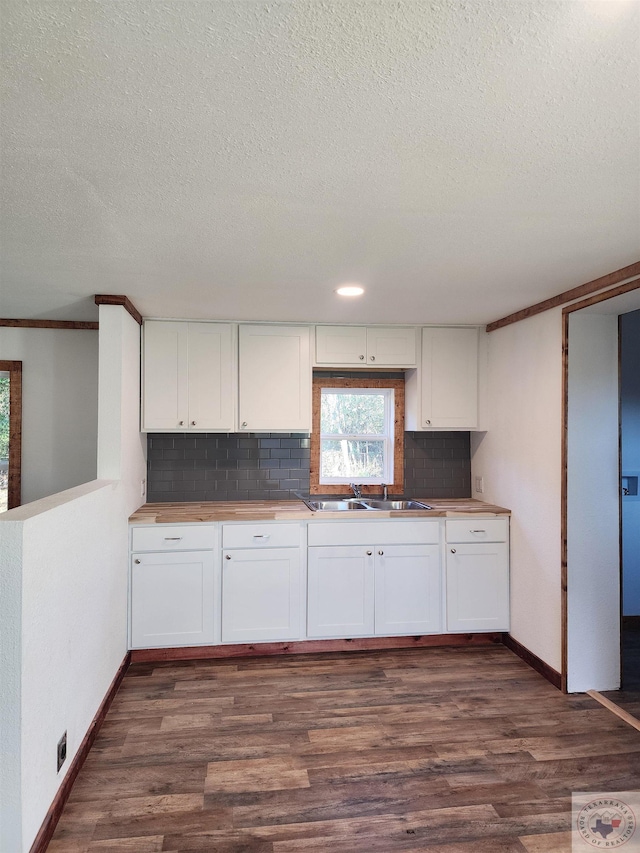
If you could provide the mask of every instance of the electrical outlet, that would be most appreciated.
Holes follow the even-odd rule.
[[[145,498],[146,490],[146,480],[142,478],[141,483],[141,497]]]
[[[59,772],[66,759],[67,755],[67,731],[65,731],[57,745],[57,771]]]
[[[475,489],[476,493],[482,494],[484,490],[484,482],[482,476],[475,476]]]

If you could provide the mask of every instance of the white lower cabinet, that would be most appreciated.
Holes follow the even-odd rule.
[[[222,580],[222,643],[240,643],[297,639],[301,638],[301,587],[302,579],[301,540],[302,532],[299,524],[274,523],[223,525]],[[279,545],[290,547],[271,547]]]
[[[144,648],[168,646],[187,646],[211,644],[214,640],[214,551],[182,551],[150,553],[134,552],[132,556],[131,577],[131,648]]]
[[[441,605],[441,578],[440,549],[438,545],[386,545],[375,548],[375,633],[383,636],[396,635],[438,633],[442,630]]]
[[[508,518],[487,520],[447,521],[446,564],[446,587],[447,631],[452,632],[509,631],[509,567]]]
[[[307,633],[310,638],[367,636],[374,633],[374,559],[372,549],[360,546],[309,547],[308,558],[308,595]]]
[[[397,521],[381,520],[381,522],[320,523],[309,527],[308,590],[308,608],[307,633],[310,638],[436,633],[442,629],[441,573],[438,522]],[[368,544],[372,534],[377,536],[377,544]]]

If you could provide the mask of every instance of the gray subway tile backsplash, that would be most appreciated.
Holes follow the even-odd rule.
[[[293,499],[295,491],[309,491],[310,443],[308,434],[300,433],[280,434],[242,434],[194,434],[189,436],[166,434],[148,434],[148,502],[158,502]],[[404,493],[407,497],[438,498],[466,498],[471,496],[470,449],[470,434],[466,432],[406,432],[405,437],[405,480]]]

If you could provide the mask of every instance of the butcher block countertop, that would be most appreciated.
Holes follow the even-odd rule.
[[[254,501],[185,502],[149,503],[142,505],[128,520],[136,524],[154,524],[233,521],[297,520],[333,520],[338,518],[347,520],[372,520],[376,518],[426,518],[453,517],[472,514],[486,516],[509,515],[511,510],[472,499],[438,499],[420,498],[419,500],[431,506],[431,510],[336,512],[313,512],[300,500],[270,501],[266,500]]]

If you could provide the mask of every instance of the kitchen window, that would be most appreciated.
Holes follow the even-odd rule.
[[[404,401],[404,384],[403,380],[362,378],[325,378],[320,374],[315,374],[313,384],[313,429],[311,437],[311,468],[310,491],[315,494],[333,494],[346,492],[350,483],[363,484],[363,493],[378,494],[382,483],[387,484],[391,492],[401,493],[403,489]]]

